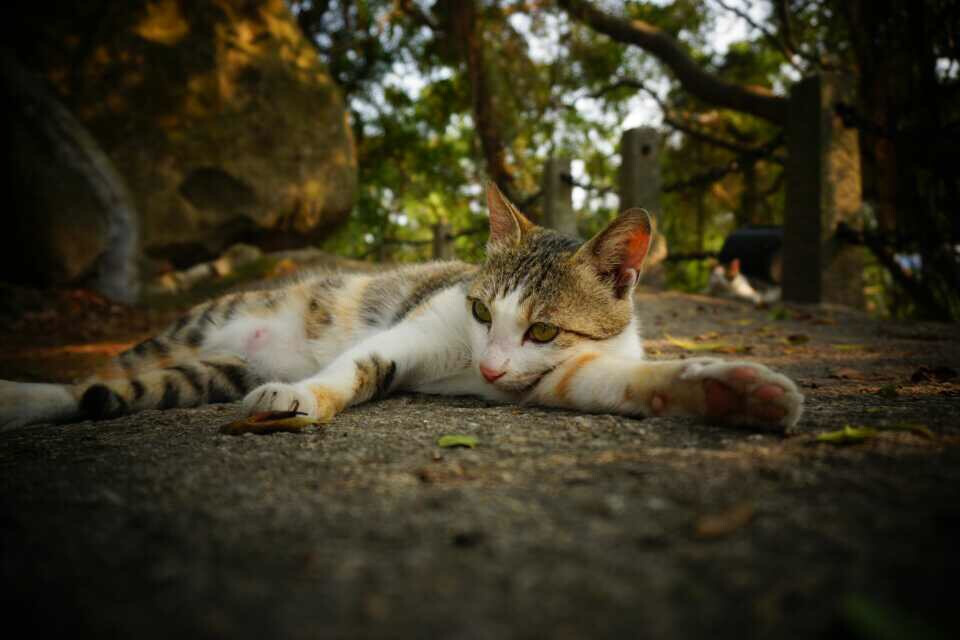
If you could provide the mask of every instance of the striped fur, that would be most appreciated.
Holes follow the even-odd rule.
[[[241,358],[220,356],[186,362],[161,368],[147,370],[125,379],[94,381],[87,384],[80,399],[80,410],[85,417],[101,419],[152,408],[163,409],[238,401],[256,385],[257,381]]]

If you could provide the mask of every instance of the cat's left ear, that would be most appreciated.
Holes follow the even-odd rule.
[[[535,227],[503,194],[492,180],[487,182],[486,193],[490,219],[490,234],[488,247],[493,248],[500,246],[514,246],[518,244],[523,236]]]
[[[646,258],[654,232],[651,218],[644,209],[634,208],[623,212],[604,229],[586,243],[577,251],[576,257],[591,264],[601,278],[612,285],[617,298],[624,298],[638,282],[644,259]]]

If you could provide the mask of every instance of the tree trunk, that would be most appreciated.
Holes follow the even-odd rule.
[[[476,0],[446,0],[447,5],[442,12],[447,18],[446,31],[451,40],[452,50],[460,51],[466,67],[471,90],[472,110],[488,174],[510,201],[519,202],[519,197],[514,186],[514,176],[508,165],[505,145],[500,136],[500,128],[490,88],[488,73],[486,66],[482,24],[478,18]]]

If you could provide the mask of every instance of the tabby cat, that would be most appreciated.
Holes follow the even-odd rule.
[[[0,381],[0,427],[112,417],[151,408],[187,407],[240,400],[245,413],[295,410],[326,421],[351,406],[403,390],[445,395],[473,395],[497,402],[524,403],[637,416],[677,415],[702,417],[714,422],[786,430],[797,424],[804,400],[792,381],[760,364],[705,358],[665,361],[645,361],[632,295],[653,233],[648,215],[642,209],[627,210],[586,244],[532,224],[491,183],[486,190],[491,225],[486,261],[479,267],[460,262],[435,262],[369,274],[317,273],[277,290],[237,293],[200,305],[158,335],[119,355],[97,378],[75,385],[37,384]]]

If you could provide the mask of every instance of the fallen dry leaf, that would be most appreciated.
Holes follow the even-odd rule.
[[[668,334],[664,334],[665,339],[671,344],[687,351],[695,352],[708,351],[723,353],[736,353],[745,351],[744,347],[731,344],[723,341],[709,342],[698,342],[691,340],[676,338]]]
[[[744,527],[752,520],[755,513],[754,505],[748,502],[742,502],[720,513],[703,515],[696,521],[694,533],[696,537],[703,539],[714,539],[726,536]]]
[[[259,412],[245,418],[222,425],[219,432],[230,435],[242,435],[246,433],[261,434],[280,432],[299,432],[308,426],[320,424],[317,419],[308,417],[301,412],[290,411],[280,412],[268,412]]]
[[[829,374],[831,378],[851,380],[863,380],[867,379],[866,374],[859,370],[847,367],[831,368]]]

